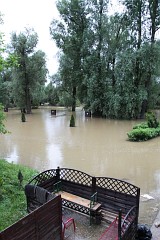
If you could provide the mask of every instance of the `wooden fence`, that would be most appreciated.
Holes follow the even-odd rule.
[[[121,223],[119,220],[119,229],[118,231],[119,239],[126,240],[130,240],[135,239],[137,226],[138,222],[139,208],[140,190],[141,189],[127,182],[118,179],[105,177],[93,177],[83,172],[74,169],[62,168],[55,169],[51,169],[43,172],[39,174],[30,181],[29,184],[34,184],[41,187],[46,189],[51,192],[53,192],[55,183],[60,181],[62,186],[62,190],[75,195],[88,199],[90,199],[91,194],[97,193],[97,200],[101,205],[104,212],[108,211],[117,214],[121,211],[122,216],[132,220],[131,222],[124,220],[129,224],[124,232],[124,224],[126,227],[126,223],[122,221]],[[132,213],[133,218],[129,217]],[[72,205],[70,204],[72,209]]]
[[[48,202],[17,222],[0,233],[0,240],[50,240],[48,239],[57,240],[62,240],[62,215],[61,198],[62,197],[58,196]]]

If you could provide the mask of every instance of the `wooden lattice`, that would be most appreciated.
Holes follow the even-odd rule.
[[[71,209],[75,211],[80,212],[84,214],[89,215],[90,213],[90,209],[85,207],[85,206],[72,202],[68,200],[62,199],[62,206],[63,206],[67,208]]]
[[[48,170],[41,173],[34,177],[29,183],[30,184],[39,185],[43,183],[48,180],[49,180],[54,177],[56,176],[56,169],[50,169],[52,170]]]
[[[133,185],[124,181],[118,179],[103,177],[93,177],[83,172],[77,170],[64,168],[58,168],[45,171],[39,174],[28,183],[31,184],[38,185],[52,192],[55,184],[61,182],[62,186],[62,190],[86,199],[90,199],[90,197],[93,193],[97,192],[97,199],[103,208],[103,209],[108,211],[110,210],[114,212],[119,210],[120,202],[122,210],[125,209],[125,214],[127,214],[125,218],[122,222],[121,229],[119,229],[118,234],[120,234],[122,240],[129,240],[134,239],[137,227],[139,206],[140,189]],[[62,206],[66,207],[90,216],[90,208],[76,203],[68,200],[62,199]]]
[[[96,179],[96,186],[106,189],[112,190],[118,192],[127,194],[133,196],[137,196],[138,192],[138,188],[135,186],[129,183],[116,179],[112,178],[98,177]]]
[[[71,169],[62,168],[61,170],[60,168],[60,178],[61,180],[65,180],[76,183],[81,184],[87,186],[92,186],[92,176],[89,175],[83,172],[77,170]]]

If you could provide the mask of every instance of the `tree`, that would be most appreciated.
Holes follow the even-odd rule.
[[[2,103],[7,102],[7,97],[5,97],[5,90],[7,89],[5,85],[6,82],[5,81],[4,72],[9,68],[14,65],[16,65],[16,58],[15,56],[11,54],[7,54],[7,55],[6,59],[3,54],[6,53],[7,53],[6,50],[3,39],[3,35],[0,31],[0,93],[2,94],[0,98],[0,133],[4,134],[8,132],[5,127],[4,122],[6,118],[5,119],[4,109],[2,105]],[[4,23],[3,22],[1,15],[1,12],[0,14],[0,24]]]
[[[52,81],[45,87],[45,102],[47,102],[51,105],[57,105],[59,102],[59,95],[60,95],[58,91],[58,86],[55,87]],[[53,76],[50,78],[52,79],[55,77]]]
[[[6,134],[8,132],[5,126],[4,122],[6,118],[3,110],[3,107],[0,103],[0,133],[2,134]]]
[[[108,10],[108,0],[88,0],[82,1],[74,0],[58,0],[58,7],[61,17],[61,21],[53,21],[51,25],[51,34],[61,51],[59,69],[59,85],[62,91],[65,91],[65,101],[72,105],[72,110],[75,109],[75,103],[77,98],[84,104],[84,108],[92,111],[93,116],[102,116],[112,118],[116,118],[133,119],[141,117],[145,117],[145,112],[150,108],[154,108],[159,91],[157,91],[159,84],[157,80],[159,75],[158,71],[160,62],[159,60],[160,52],[159,44],[156,40],[156,32],[159,28],[160,17],[158,0],[120,0],[125,7],[123,13],[110,16]],[[80,12],[83,8],[83,13]]]
[[[61,56],[59,72],[62,84],[63,90],[67,92],[70,96],[72,100],[71,103],[72,107],[72,111],[75,111],[76,105],[77,92],[81,86],[83,78],[82,67],[83,56],[84,36],[87,23],[85,4],[85,0],[59,0],[57,3],[57,7],[61,17],[61,20],[53,20],[50,27],[50,32],[53,39],[55,40],[57,45],[61,50],[63,54]]]
[[[38,38],[37,33],[35,33],[33,29],[25,29],[25,31],[18,34],[12,32],[10,49],[18,56],[18,67],[15,68],[13,72],[13,85],[14,99],[18,106],[22,108],[26,108],[27,112],[27,113],[31,113],[31,104],[33,100],[34,102],[34,97],[35,93],[39,90],[40,86],[42,86],[45,84],[47,71],[46,66],[46,64],[45,53],[41,51],[40,50],[36,51],[36,47],[38,42]]]

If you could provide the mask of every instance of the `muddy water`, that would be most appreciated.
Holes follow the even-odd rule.
[[[160,150],[160,137],[146,142],[129,142],[127,139],[127,132],[139,121],[126,121],[86,118],[84,112],[80,109],[75,112],[76,122],[76,128],[69,128],[71,112],[64,109],[57,109],[57,116],[51,116],[50,107],[36,110],[30,115],[26,115],[26,122],[22,124],[20,111],[16,110],[10,110],[6,113],[7,117],[6,126],[11,133],[6,135],[0,135],[0,158],[6,159],[10,162],[22,164],[37,169],[41,171],[52,168],[56,168],[57,166],[77,169],[94,176],[105,176],[122,179],[131,183],[141,188],[141,195],[146,194],[155,198],[150,200],[146,198],[141,197],[140,210],[140,222],[151,225],[159,208],[160,192],[160,160],[159,156]]]

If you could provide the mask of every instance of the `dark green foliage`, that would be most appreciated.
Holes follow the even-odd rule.
[[[25,114],[26,113],[22,112],[21,117],[22,122],[26,122],[26,119]]]
[[[146,115],[147,123],[149,128],[157,128],[159,125],[159,123],[154,113],[152,112],[147,112]]]
[[[70,121],[70,127],[75,127],[75,119],[72,113]]]
[[[127,119],[145,118],[145,114],[148,109],[153,109],[158,101],[160,90],[158,79],[160,75],[160,44],[155,38],[156,31],[159,29],[160,24],[158,0],[123,0],[119,1],[124,7],[124,12],[120,14],[109,15],[108,6],[109,1],[105,0],[94,1],[88,0],[58,0],[57,5],[61,20],[54,20],[51,25],[50,30],[52,37],[61,51],[59,73],[59,82],[62,92],[66,92],[66,97],[61,99],[74,109],[77,98],[87,109],[91,109],[93,116],[102,116],[110,118]]]
[[[3,109],[4,109],[2,105],[0,103],[0,134],[6,134],[8,132],[4,124],[4,122],[6,119],[5,115],[3,111]]]
[[[3,186],[3,180],[4,179],[0,178],[0,202],[2,200],[3,196],[2,188]]]
[[[143,122],[139,124],[138,124],[133,127],[133,129],[143,129],[148,128],[148,126],[147,122]]]
[[[25,107],[27,113],[31,113],[31,103],[37,104],[37,102],[40,102],[44,94],[43,87],[45,83],[47,71],[46,66],[46,58],[45,53],[40,50],[37,51],[36,47],[38,43],[38,36],[36,32],[32,29],[25,29],[25,31],[18,34],[14,32],[11,36],[11,44],[10,48],[14,54],[18,55],[18,66],[12,70],[12,93],[14,101],[19,108]]]
[[[146,114],[147,122],[143,122],[133,127],[133,130],[128,133],[127,133],[129,140],[134,141],[145,141],[158,136],[160,135],[160,125],[156,118],[154,113],[153,112],[149,112]]]
[[[141,128],[133,129],[130,133],[129,131],[128,136],[129,140],[134,141],[144,141],[154,138],[158,136],[160,136],[160,127],[156,128]]]

